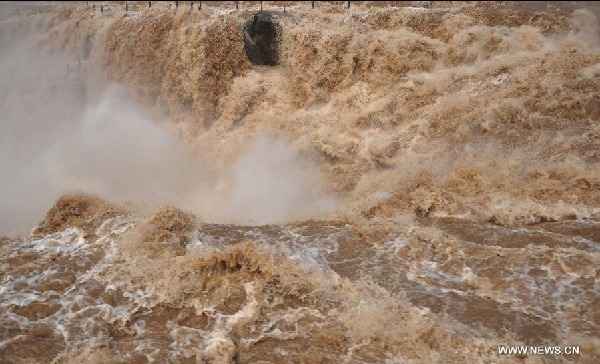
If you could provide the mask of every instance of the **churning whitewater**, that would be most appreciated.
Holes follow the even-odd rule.
[[[315,2],[272,2],[14,2],[0,5],[0,364],[251,363],[600,363],[600,30],[597,5],[586,2],[366,2]],[[498,348],[512,346],[578,347],[577,355],[501,355]]]

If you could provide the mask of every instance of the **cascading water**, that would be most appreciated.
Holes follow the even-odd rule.
[[[379,2],[326,3],[288,3],[285,15],[277,2],[263,2],[263,13],[255,3],[202,2],[202,10],[165,2],[106,3],[101,9],[79,4],[0,4],[0,235],[0,289],[0,363],[598,363],[600,359],[600,209],[600,48],[596,5],[585,3],[430,2],[428,10],[419,2],[389,6]],[[499,355],[498,346],[579,346],[580,355]]]

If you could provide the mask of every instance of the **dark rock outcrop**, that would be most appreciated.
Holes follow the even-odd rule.
[[[274,16],[270,13],[261,11],[253,15],[244,25],[244,40],[246,53],[251,63],[255,65],[269,65],[271,66],[279,64],[279,43],[281,30]]]

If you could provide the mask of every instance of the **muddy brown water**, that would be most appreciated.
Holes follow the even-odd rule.
[[[346,312],[367,303],[367,297],[391,305],[400,304],[411,313],[390,315],[391,325],[424,325],[419,315],[427,316],[429,330],[441,330],[452,336],[502,343],[505,336],[526,345],[577,345],[585,337],[594,338],[600,330],[600,292],[598,288],[600,253],[600,220],[552,222],[509,228],[457,218],[423,218],[409,235],[388,234],[381,238],[366,237],[355,225],[312,221],[290,225],[245,226],[202,224],[188,233],[189,241],[183,250],[176,234],[164,242],[134,242],[143,220],[122,216],[102,221],[93,236],[73,227],[46,236],[4,240],[0,259],[1,335],[0,356],[7,363],[96,360],[109,354],[110,362],[225,362],[271,362],[288,358],[292,362],[318,362],[343,359],[352,362],[385,362],[385,357],[407,355],[399,349],[408,342],[417,347],[423,336],[390,339],[373,328],[370,350],[355,350],[351,327],[362,320],[381,326],[373,317],[346,316]],[[355,296],[364,282],[386,293],[384,298],[369,290],[363,298]],[[444,352],[435,346],[449,345],[432,334],[429,350]],[[381,347],[372,346],[374,339],[384,342]],[[486,355],[493,356],[493,344]]]

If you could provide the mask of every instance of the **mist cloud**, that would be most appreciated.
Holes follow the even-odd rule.
[[[127,88],[116,85],[109,86],[97,97],[87,97],[85,78],[72,69],[67,73],[65,59],[57,56],[34,55],[22,49],[2,58],[0,78],[2,115],[0,122],[0,235],[27,231],[43,218],[44,214],[58,197],[70,191],[79,190],[116,202],[135,201],[153,205],[170,204],[194,211],[204,219],[218,222],[253,223],[281,222],[291,218],[308,217],[312,211],[330,208],[333,202],[322,195],[318,169],[285,143],[263,135],[258,137],[232,165],[223,165],[218,174],[208,172],[191,149],[163,125],[153,120],[129,100]]]

